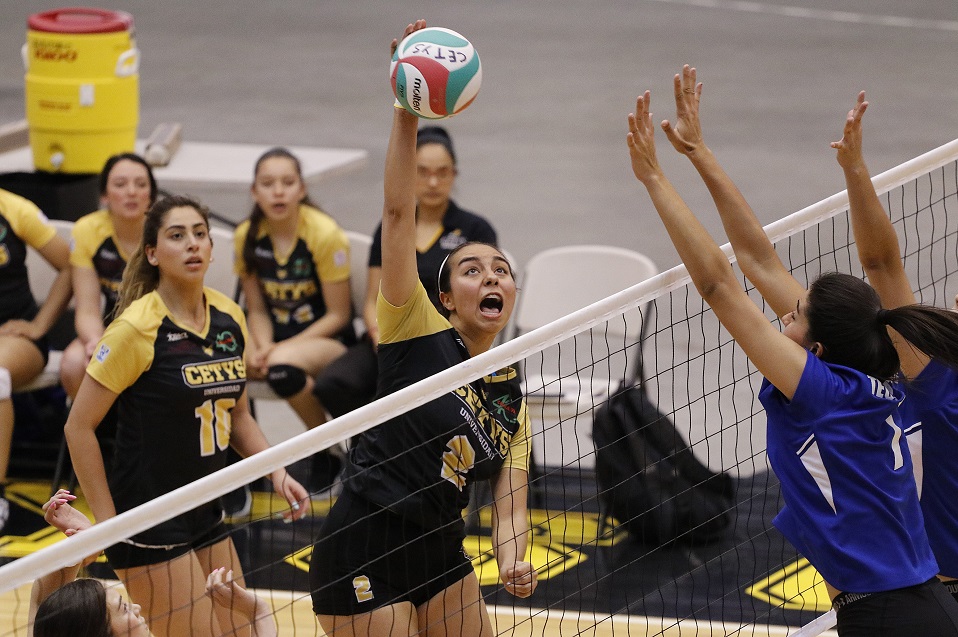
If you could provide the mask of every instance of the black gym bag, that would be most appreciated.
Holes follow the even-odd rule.
[[[679,542],[696,545],[711,542],[721,537],[729,526],[734,497],[732,481],[728,474],[713,472],[694,456],[689,445],[670,420],[652,404],[642,385],[627,388],[612,397],[596,413],[593,425],[597,476],[604,513],[611,514],[637,541],[656,546]]]

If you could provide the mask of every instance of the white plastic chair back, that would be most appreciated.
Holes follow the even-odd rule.
[[[362,317],[362,313],[365,302],[368,273],[368,263],[370,248],[372,244],[372,237],[368,235],[354,231],[346,230],[345,232],[349,240],[350,246],[351,269],[350,280],[352,305],[356,315],[354,319],[354,326],[358,335],[365,332],[365,327]]]
[[[29,248],[27,253],[26,262],[31,290],[38,303],[42,305],[43,301],[48,295],[51,287],[57,275],[57,271],[34,249]],[[55,227],[58,235],[69,243],[74,222],[62,220],[50,220],[51,224]]]
[[[514,322],[517,334],[531,331],[656,275],[658,271],[651,259],[640,253],[620,247],[595,245],[573,245],[546,250],[534,256],[528,263],[523,272],[519,302]],[[641,323],[631,322],[625,332],[632,339],[639,338]]]
[[[643,317],[639,310],[633,310],[524,360],[521,368],[533,429],[533,455],[546,466],[566,466],[572,463],[587,469],[594,466],[594,451],[591,440],[591,412],[622,384],[637,379],[641,359],[639,351]],[[533,330],[621,291],[657,274],[657,268],[648,257],[629,249],[596,245],[578,245],[550,249],[536,255],[527,263],[523,273],[513,332],[515,336]]]

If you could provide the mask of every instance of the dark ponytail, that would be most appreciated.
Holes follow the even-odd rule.
[[[255,200],[248,219],[249,223],[248,231],[243,245],[242,256],[245,269],[248,273],[255,273],[256,269],[255,252],[255,246],[262,221],[265,217],[265,213]],[[257,160],[254,166],[254,183],[262,165],[266,160],[279,157],[291,160],[295,167],[300,180],[305,185],[301,163],[298,158],[285,148],[281,147],[275,147],[263,153]],[[307,193],[299,203],[318,208],[312,201]]]
[[[920,304],[915,304],[882,311],[881,321],[892,328],[919,351],[952,367],[958,368],[958,312]]]
[[[885,327],[878,319],[878,313],[882,309],[879,297],[873,288],[862,280],[847,274],[833,272],[822,274],[809,288],[806,311],[809,325],[809,340],[821,343],[824,349],[822,360],[852,368],[881,380],[890,380],[899,374],[900,362],[896,349]]]
[[[822,360],[855,369],[881,380],[890,380],[900,375],[900,358],[886,327],[891,327],[916,348],[926,355],[958,368],[958,313],[934,307],[917,304],[891,309],[883,309],[876,291],[865,282],[851,275],[832,272],[824,274],[815,281],[809,289],[807,308],[809,327],[808,340],[821,342],[824,349]]]

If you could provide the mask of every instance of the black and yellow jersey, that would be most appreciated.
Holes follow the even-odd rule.
[[[315,208],[301,204],[299,210],[296,241],[289,254],[278,254],[274,248],[267,219],[263,219],[258,230],[254,251],[256,267],[254,272],[248,272],[243,257],[243,249],[249,229],[249,221],[244,222],[235,230],[235,271],[240,276],[251,274],[257,277],[265,301],[269,309],[274,331],[274,342],[284,340],[301,332],[327,312],[321,288],[321,282],[335,283],[348,280],[350,275],[349,241],[345,234],[332,218]]]
[[[517,373],[509,367],[440,397],[363,433],[353,448],[346,486],[359,496],[391,510],[429,528],[442,528],[453,534],[463,535],[462,511],[469,501],[469,485],[474,481],[492,478],[503,468],[529,469],[529,422]],[[435,309],[420,282],[412,298],[402,307],[391,306],[380,294],[378,308],[381,341],[379,347],[379,396],[388,395],[469,359],[468,351],[455,329]]]
[[[175,323],[157,291],[148,294],[131,304],[106,330],[87,368],[88,375],[119,396],[114,466],[109,476],[110,488],[118,512],[128,510],[224,467],[230,439],[232,409],[245,390],[246,378],[244,351],[248,336],[244,315],[236,303],[214,289],[204,288],[207,308],[206,327],[200,334]],[[148,544],[170,544],[190,539],[170,537],[171,524],[165,523],[137,536],[136,541]],[[218,519],[220,513],[218,503],[202,506]]]
[[[105,302],[103,317],[107,321],[111,318],[117,299],[124,269],[128,261],[128,256],[123,253],[116,237],[113,223],[108,210],[99,210],[81,217],[73,226],[70,260],[71,266],[91,269],[96,273]]]
[[[56,231],[37,206],[25,198],[0,188],[0,324],[13,319],[31,320],[37,315],[38,307],[30,289],[26,264],[27,246],[40,250],[56,235]]]

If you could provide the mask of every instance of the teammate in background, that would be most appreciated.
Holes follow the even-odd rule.
[[[440,307],[436,277],[443,260],[455,248],[467,242],[476,241],[496,245],[497,239],[494,229],[486,219],[459,207],[450,197],[458,171],[452,139],[444,127],[427,126],[418,130],[416,141],[416,173],[415,177],[416,215],[416,258],[419,277],[435,306]],[[376,352],[379,340],[376,305],[382,274],[382,224],[375,231],[369,257],[366,293],[363,315],[366,331],[365,336],[319,374],[315,380],[314,393],[334,418],[372,402],[375,396],[378,367]]]
[[[493,635],[473,566],[462,548],[465,534],[462,512],[468,502],[469,486],[477,480],[490,479],[493,491],[493,545],[504,586],[512,594],[527,598],[536,587],[536,574],[530,563],[524,561],[529,527],[527,513],[528,420],[515,371],[506,369],[460,388],[360,435],[351,451],[344,491],[332,508],[313,550],[309,572],[313,606],[326,635]],[[516,290],[509,264],[498,249],[488,244],[468,243],[451,253],[438,272],[439,297],[448,320],[436,310],[419,279],[416,261],[416,116],[396,108],[386,158],[382,236],[382,277],[378,309],[381,396],[390,394],[488,350],[507,321],[515,302]],[[426,26],[422,19],[406,27],[404,36]]]
[[[124,153],[109,157],[98,179],[103,209],[82,216],[73,226],[70,258],[75,306],[75,327],[77,338],[64,350],[60,371],[61,382],[69,397],[75,397],[94,349],[113,316],[124,268],[141,240],[146,212],[157,198],[157,185],[151,169],[145,160],[136,154]]]
[[[107,587],[96,579],[75,579],[81,565],[77,564],[46,575],[36,580],[31,591],[28,627],[28,637],[61,637],[68,634],[77,637],[130,637],[151,635],[145,619],[139,615],[140,605],[124,600],[122,594],[113,587]],[[274,637],[278,634],[269,604],[231,579],[233,573],[220,568],[213,570],[207,580],[207,592],[220,607],[235,610],[243,616],[252,630],[251,637]],[[92,526],[89,519],[69,504],[77,497],[61,489],[43,507],[45,520],[69,537]]]
[[[202,284],[212,250],[208,227],[208,210],[190,198],[171,197],[158,201],[147,213],[142,242],[126,268],[115,318],[99,342],[64,428],[76,473],[97,521],[103,521],[223,468],[229,445],[244,457],[265,450],[269,445],[249,410],[245,389],[244,349],[248,339],[243,312],[230,298]],[[224,523],[220,503],[214,500],[106,549],[108,560],[157,635],[206,635],[227,633],[243,621],[220,607],[211,622],[212,604],[201,597],[206,578],[221,564],[231,568],[242,586],[239,560]],[[113,467],[108,484],[94,432],[112,403],[118,402],[118,422]],[[285,515],[297,519],[305,513],[306,490],[281,469],[271,473],[274,490],[293,506]]]
[[[939,566],[939,577],[958,600],[958,509],[955,505],[958,494],[958,474],[955,470],[955,451],[958,447],[958,371],[931,358],[892,331],[891,336],[899,355],[903,374],[908,379],[907,398],[902,407],[903,422],[912,456],[926,532]],[[862,154],[862,118],[868,105],[862,90],[854,108],[848,113],[842,139],[831,144],[837,151],[837,159],[844,172],[849,198],[851,221],[860,261],[871,285],[875,288],[884,307],[889,309],[915,304],[916,298],[903,266],[896,232],[877,195]]]
[[[5,497],[4,487],[6,483],[14,424],[13,392],[29,383],[42,372],[47,362],[49,350],[46,335],[69,302],[71,291],[68,243],[63,240],[36,205],[26,199],[5,190],[0,190],[0,531],[9,518],[9,503]],[[38,306],[29,286],[26,258],[28,246],[37,250],[45,260],[59,272],[42,306]]]
[[[958,365],[958,314],[916,305],[884,311],[874,290],[858,278],[840,273],[825,273],[806,289],[788,273],[744,198],[703,142],[697,113],[702,86],[696,83],[695,70],[686,66],[674,81],[678,123],[662,125],[671,144],[692,161],[714,199],[743,271],[784,323],[784,333],[775,328],[741,288],[725,256],[664,175],[656,159],[649,91],[637,99],[635,114],[629,114],[628,144],[634,176],[645,186],[698,291],[765,379],[759,396],[767,412],[768,459],[781,484],[785,505],[772,522],[823,576],[837,612],[840,636],[958,635],[958,604],[935,577],[938,569],[923,528],[912,468],[897,409],[904,396],[898,383],[899,359],[885,326],[892,326],[927,354]]]
[[[299,160],[284,148],[273,148],[257,159],[251,190],[254,204],[249,218],[235,232],[236,268],[246,300],[252,339],[248,358],[251,378],[265,378],[275,392],[287,400],[309,429],[326,422],[325,410],[312,393],[312,377],[345,351],[345,344],[353,341],[351,297],[349,284],[350,266],[348,239],[336,222],[312,204],[307,194]]]

